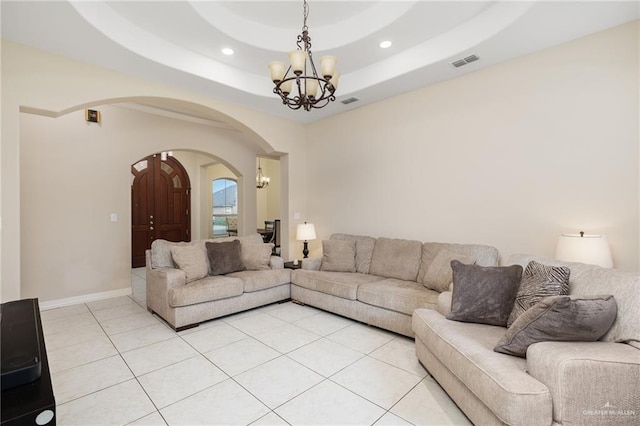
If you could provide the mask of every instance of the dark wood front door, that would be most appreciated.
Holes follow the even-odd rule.
[[[131,233],[132,243],[132,267],[140,267],[145,266],[145,251],[151,247],[151,243],[156,239],[163,239],[171,241],[190,241],[190,182],[186,171],[179,161],[168,155],[165,160],[160,154],[154,154],[132,165],[131,170],[133,177],[131,189],[132,223]]]

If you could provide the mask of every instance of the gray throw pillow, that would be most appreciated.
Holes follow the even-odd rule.
[[[246,270],[270,270],[270,261],[272,254],[274,244],[270,243],[255,243],[241,242],[241,248],[242,262]]]
[[[321,271],[348,272],[356,272],[356,240],[325,240],[322,242],[323,246],[323,256],[321,266]]]
[[[515,302],[514,306],[506,326],[510,327],[516,319],[531,307],[546,297],[569,294],[569,287],[570,269],[566,267],[550,266],[539,263],[535,261],[530,261],[524,271],[522,279]]]
[[[201,246],[195,245],[175,245],[169,248],[173,261],[179,268],[185,272],[187,284],[193,281],[201,279],[208,275],[206,258]]]
[[[451,311],[447,319],[458,321],[505,326],[512,310],[522,275],[522,267],[518,265],[503,267],[486,267],[475,265],[467,265],[455,260],[450,263],[453,271],[453,287]]]
[[[210,266],[209,275],[223,275],[228,273],[240,271],[244,269],[241,253],[241,244],[239,240],[236,240],[228,242],[206,242],[206,248]]]
[[[495,346],[494,351],[526,358],[527,348],[534,343],[546,341],[597,341],[609,330],[616,318],[617,312],[617,305],[613,295],[608,295],[585,297],[572,297],[567,295],[547,297],[529,309],[516,320],[501,340]]]
[[[447,291],[452,282],[452,275],[451,260],[457,260],[465,264],[475,264],[475,259],[471,257],[455,253],[445,249],[441,249],[436,256],[425,274],[423,283],[425,287],[440,292]]]

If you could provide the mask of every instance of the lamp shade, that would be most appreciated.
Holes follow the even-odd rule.
[[[607,268],[613,267],[613,262],[608,241],[605,235],[587,235],[582,232],[578,234],[561,234],[557,243],[555,257],[558,260],[570,262],[578,262],[597,265]]]
[[[314,225],[306,222],[303,224],[298,224],[297,229],[296,240],[302,240],[307,241],[316,239],[316,234]]]

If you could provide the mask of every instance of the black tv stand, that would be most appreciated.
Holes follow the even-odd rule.
[[[26,299],[0,304],[0,341],[2,381],[1,390],[1,411],[0,422],[2,426],[25,425],[55,425],[55,400],[52,388],[48,363],[38,303],[38,299]]]

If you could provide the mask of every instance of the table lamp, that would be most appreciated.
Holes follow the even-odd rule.
[[[300,241],[304,241],[303,254],[304,258],[308,258],[309,251],[308,248],[308,241],[316,239],[316,234],[314,225],[306,222],[303,224],[297,224],[297,230],[296,239]]]
[[[613,267],[613,262],[608,241],[605,235],[589,235],[581,232],[578,234],[561,234],[558,240],[556,249],[555,258],[558,260],[570,262],[578,262],[597,265],[607,268]]]

